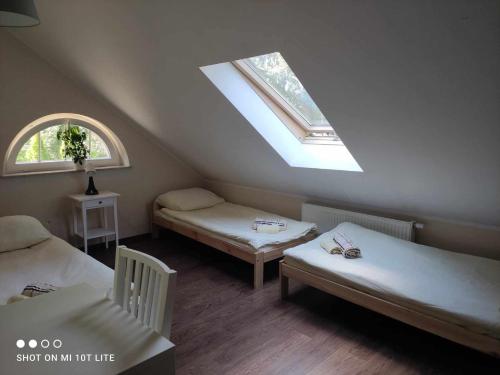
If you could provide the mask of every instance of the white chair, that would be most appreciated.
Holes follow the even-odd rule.
[[[128,248],[124,246],[117,246],[116,253],[114,287],[114,301],[124,309],[129,312],[144,324],[168,339],[170,338],[173,310],[173,302],[176,279],[176,271],[172,270],[159,260],[149,255]]]

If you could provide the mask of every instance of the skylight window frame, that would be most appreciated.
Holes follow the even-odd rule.
[[[280,119],[283,123],[301,143],[312,144],[344,145],[331,126],[312,126],[304,117],[300,112],[295,109],[270,85],[263,79],[258,74],[244,59],[232,61],[232,63],[243,76],[253,89]],[[324,136],[315,136],[312,134],[320,132],[332,133],[332,137]]]

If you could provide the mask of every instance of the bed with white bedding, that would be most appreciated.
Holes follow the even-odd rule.
[[[169,218],[173,218],[209,231],[235,240],[249,245],[248,250],[255,252],[270,245],[275,245],[285,243],[302,237],[309,233],[315,226],[314,224],[285,218],[260,210],[227,202],[224,202],[211,207],[189,211],[177,211],[166,208],[160,208],[160,215]],[[278,217],[287,222],[287,230],[276,233],[258,233],[252,229],[252,222],[259,217]]]
[[[332,237],[332,231],[323,234],[311,242],[286,250],[280,268],[282,276],[282,292],[285,297],[288,291],[288,278],[296,279],[340,297],[458,342],[495,355],[500,355],[500,261],[447,251],[402,240],[350,223],[343,223],[335,228],[348,236],[361,251],[363,257],[356,259],[347,259],[339,255],[331,255],[320,247],[321,240]]]
[[[85,282],[106,293],[113,287],[113,270],[77,249],[58,237],[51,236],[30,247],[0,252],[0,304],[6,304],[10,297],[20,294],[27,285],[33,283],[47,283],[59,287],[65,287]]]
[[[294,220],[250,207],[230,203],[206,190],[197,188],[167,192],[156,199],[153,210],[153,225],[175,231],[189,237],[248,262],[254,265],[254,285],[257,289],[263,285],[263,264],[274,259],[281,257],[285,249],[308,241],[316,237],[315,224]],[[260,233],[251,228],[255,218],[279,218],[287,223],[287,229],[276,233]]]

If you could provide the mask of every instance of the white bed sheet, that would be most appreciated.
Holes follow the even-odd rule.
[[[236,240],[250,245],[257,250],[262,247],[269,245],[284,243],[303,237],[312,230],[316,228],[315,224],[293,220],[274,214],[248,207],[225,202],[208,208],[190,211],[176,211],[164,208],[159,211],[163,214],[204,229]],[[260,218],[278,217],[287,222],[287,230],[272,234],[266,233],[258,233],[252,229],[252,224],[255,219]]]
[[[339,282],[370,294],[415,310],[465,327],[473,331],[500,339],[500,261],[447,251],[402,240],[349,223],[343,223],[338,226],[361,249],[362,259],[346,259],[339,255],[330,255],[320,247],[321,240],[332,236],[330,232],[325,233],[316,239],[305,244],[284,251],[286,263],[330,280]]]
[[[112,269],[80,251],[58,237],[54,236],[30,248],[0,253],[0,304],[5,304],[10,297],[21,293],[26,285],[37,282],[48,283],[60,287],[70,286],[84,282],[106,293],[113,287],[113,281],[114,273]]]

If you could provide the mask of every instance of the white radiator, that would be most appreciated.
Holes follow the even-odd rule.
[[[367,228],[390,235],[394,237],[410,241],[414,241],[414,222],[403,221],[344,210],[343,210],[306,203],[302,203],[302,221],[317,223],[320,233],[323,233],[332,229],[342,222],[349,222],[357,224]]]

